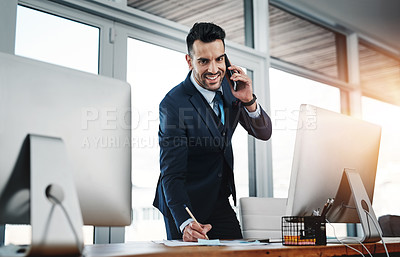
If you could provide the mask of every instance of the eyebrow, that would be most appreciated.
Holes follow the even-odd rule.
[[[196,60],[203,61],[207,61],[210,59],[206,58],[200,57]]]
[[[196,60],[203,61],[207,61],[210,59],[206,58],[200,57]],[[223,54],[219,56],[215,59],[217,59],[221,58],[225,56],[225,54]]]

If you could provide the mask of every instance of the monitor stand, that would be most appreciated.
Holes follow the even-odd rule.
[[[344,169],[342,180],[335,198],[335,204],[343,198],[343,192],[348,192],[350,191],[352,196],[355,203],[355,208],[357,211],[363,233],[363,236],[356,240],[364,243],[368,243],[377,242],[381,240],[380,236],[382,233],[377,220],[370,201],[361,178],[359,174],[353,169]],[[352,238],[352,243],[355,243],[354,238]],[[345,237],[342,241],[346,241]]]
[[[78,256],[81,254],[83,247],[83,222],[78,197],[73,178],[73,173],[68,158],[64,142],[60,138],[56,138],[33,135],[28,135],[30,146],[30,175],[31,179],[30,184],[30,221],[32,228],[32,241],[27,254],[29,256],[55,256],[59,255]]]

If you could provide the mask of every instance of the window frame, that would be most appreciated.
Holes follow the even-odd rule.
[[[126,80],[126,63],[127,44],[126,39],[128,35],[141,40],[185,53],[185,40],[188,28],[156,16],[151,15],[120,4],[115,4],[100,0],[94,1],[81,1],[63,0],[57,1],[19,0],[9,6],[14,8],[18,4],[97,27],[100,29],[99,66],[99,74],[116,78]],[[268,112],[269,106],[269,89],[259,85],[267,85],[268,75],[263,72],[268,66],[268,53],[258,51],[252,48],[226,41],[226,49],[232,61],[238,65],[252,70],[254,75],[253,79],[254,91],[259,97],[258,101]],[[270,143],[260,142],[249,137],[249,169],[251,181],[249,188],[250,195],[265,196],[269,195],[268,190],[268,183],[261,183],[270,180],[265,178],[265,174],[272,174],[272,166],[267,159],[270,155]],[[94,238],[101,238],[108,232],[103,231]],[[261,6],[267,7],[267,3]]]
[[[184,40],[188,31],[187,27],[159,17],[128,7],[125,0],[118,1],[100,0],[83,1],[67,0],[54,0],[50,1],[36,0],[10,0],[2,4],[1,18],[7,26],[0,26],[0,34],[5,35],[0,42],[0,51],[14,53],[15,37],[16,6],[19,4],[98,27],[100,28],[99,67],[99,74],[116,78],[126,80],[127,36],[129,35],[141,40],[182,52],[186,52]],[[343,61],[338,64],[345,66],[338,69],[348,70],[347,81],[342,79],[336,79],[292,65],[270,57],[268,47],[268,33],[269,29],[268,12],[269,1],[261,0],[252,0],[253,7],[252,16],[254,30],[252,34],[254,47],[248,47],[227,41],[226,49],[234,63],[247,68],[253,71],[254,92],[258,97],[258,101],[268,113],[270,109],[270,95],[268,70],[270,66],[291,73],[324,83],[339,88],[341,92],[341,112],[361,118],[361,100],[362,94],[360,83],[358,57],[358,40],[362,40],[389,52],[392,50],[378,42],[374,42],[365,36],[343,28],[333,26],[322,20],[315,17],[311,17],[276,0],[270,0],[272,4],[333,31],[343,34],[345,38],[340,42],[340,57]],[[272,151],[270,141],[262,142],[249,137],[249,188],[250,196],[273,197],[273,190]]]

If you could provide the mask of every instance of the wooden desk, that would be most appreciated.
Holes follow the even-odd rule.
[[[303,257],[307,256],[316,257],[345,256],[360,255],[344,245],[338,244],[323,246],[283,246],[282,244],[274,243],[268,245],[258,246],[194,246],[168,247],[161,244],[150,242],[134,242],[123,244],[95,245],[85,246],[85,256],[90,257],[121,256],[132,256],[136,257],[141,256],[152,257],[150,256],[165,257],[179,256],[192,257],[219,257],[223,256],[252,257],[260,256],[267,257]],[[386,256],[383,244],[379,243],[365,244],[365,245],[374,257],[381,256]],[[400,256],[400,240],[396,242],[391,242],[385,241],[389,252],[391,253],[391,257]],[[350,245],[360,251],[367,256],[369,256],[366,250],[360,245]]]

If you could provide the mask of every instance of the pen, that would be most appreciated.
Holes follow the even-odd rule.
[[[187,206],[185,208],[186,210],[190,216],[195,222],[199,227],[201,227],[197,220],[196,219]],[[205,234],[206,239],[209,240],[208,236]]]
[[[334,201],[334,198],[329,198],[325,204],[322,211],[321,215],[322,217],[326,216],[326,215],[330,209]]]

